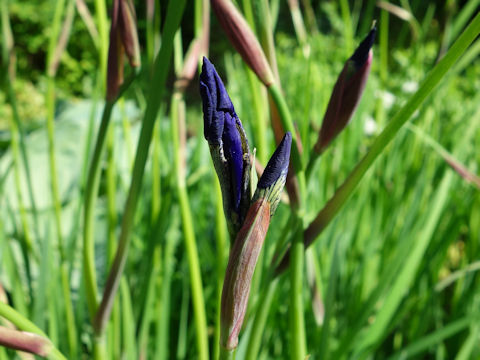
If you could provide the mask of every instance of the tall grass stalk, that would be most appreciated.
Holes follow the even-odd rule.
[[[183,92],[179,89],[175,89],[173,93],[171,105],[171,133],[174,161],[175,177],[175,181],[179,204],[188,262],[195,323],[198,358],[205,360],[209,359],[208,341],[208,337],[206,332],[207,326],[202,280],[195,235],[194,226],[186,183],[186,127],[185,118],[186,114],[185,103],[183,97]],[[181,54],[181,43],[177,40],[174,45],[177,50],[176,54]],[[183,65],[177,67],[177,74],[179,74]],[[179,65],[183,63],[181,58],[177,59]]]
[[[51,192],[54,214],[54,218],[59,252],[60,254],[60,271],[62,294],[64,299],[64,303],[67,335],[71,357],[76,357],[78,345],[77,344],[77,332],[71,294],[68,264],[65,249],[65,244],[63,236],[61,212],[61,201],[59,191],[55,151],[55,105],[56,101],[55,86],[56,88],[55,76],[64,44],[60,40],[60,32],[63,14],[65,9],[65,0],[61,0],[56,2],[54,17],[47,55],[47,67],[46,71],[47,79],[46,105],[47,109],[47,134]],[[65,20],[71,24],[71,19],[73,8],[73,2],[70,1],[67,16]],[[68,36],[69,30],[64,28],[62,36]],[[66,45],[68,39],[64,37],[63,40]]]
[[[118,246],[113,265],[109,274],[100,306],[95,316],[94,329],[97,334],[103,334],[107,322],[109,318],[113,302],[127,258],[130,241],[130,233],[132,229],[135,212],[138,201],[140,191],[154,126],[155,121],[160,105],[161,96],[164,90],[165,83],[169,68],[169,63],[172,52],[174,34],[179,25],[185,5],[185,0],[179,1],[170,1],[168,6],[166,20],[162,42],[162,46],[155,62],[153,77],[149,90],[147,105],[138,142],[133,171],[132,178],[123,216],[120,236]]]

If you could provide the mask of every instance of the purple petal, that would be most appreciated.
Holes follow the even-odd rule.
[[[235,210],[238,211],[240,204],[243,173],[243,152],[241,138],[237,128],[237,122],[238,118],[232,117],[229,113],[225,113],[223,137],[225,155],[230,167],[230,171],[233,182],[233,197]]]
[[[286,177],[288,170],[291,146],[292,138],[291,133],[287,132],[278,146],[268,163],[258,183],[257,187],[262,189],[266,189],[274,184],[282,177]]]

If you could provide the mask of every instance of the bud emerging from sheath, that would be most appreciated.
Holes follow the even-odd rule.
[[[230,0],[211,0],[212,7],[220,23],[231,43],[239,53],[243,59],[255,73],[262,82],[267,86],[271,85],[274,81],[274,77],[264,53],[260,45],[253,32],[246,21]]]
[[[252,278],[259,255],[270,223],[270,219],[279,203],[281,193],[287,176],[292,138],[290,133],[286,133],[283,139],[269,161],[258,183],[256,191],[244,223],[233,245],[229,258],[222,292],[221,313],[221,331],[220,340],[223,347],[228,350],[234,350],[238,343],[238,336],[242,326],[244,317],[247,307]]]
[[[222,81],[213,66],[208,59],[204,58],[200,80],[200,91],[203,102],[204,124],[204,135],[209,144],[212,159],[221,185],[224,210],[230,234],[233,240],[241,227],[250,203],[250,184],[249,177],[251,166],[250,154],[247,140],[244,130]]]
[[[272,216],[278,205],[287,176],[289,166],[289,162],[292,139],[291,133],[287,131],[268,163],[257,185],[257,188],[253,200],[254,201],[260,198],[266,198],[270,205]]]
[[[376,28],[373,28],[359,46],[351,57],[346,63],[338,78],[333,90],[323,121],[318,140],[314,148],[316,154],[321,154],[328,146],[335,137],[345,128],[352,116],[358,104],[366,84],[370,70],[372,58],[372,53],[371,48],[375,39],[376,32]]]
[[[128,59],[131,67],[139,67],[141,64],[140,53],[140,49],[137,31],[135,10],[133,0],[120,0],[120,27],[122,42],[125,48],[125,52]]]
[[[124,60],[124,54],[126,54],[131,67],[135,68],[140,66],[140,51],[136,26],[136,17],[133,2],[130,0],[113,0],[111,28],[110,31],[110,41],[108,54],[107,77],[107,93],[106,97],[108,101],[113,101],[118,94],[119,89],[123,82]]]

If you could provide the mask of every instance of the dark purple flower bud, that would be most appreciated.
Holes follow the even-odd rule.
[[[292,139],[291,133],[287,132],[270,159],[258,183],[256,191],[242,227],[239,231],[230,253],[222,292],[221,307],[221,333],[220,340],[223,347],[228,350],[233,350],[237,346],[239,334],[247,307],[252,278],[259,255],[270,224],[270,219],[273,215],[278,204],[287,177]]]
[[[328,146],[335,137],[345,128],[352,116],[359,102],[366,84],[370,70],[372,58],[372,53],[371,48],[374,42],[376,34],[376,28],[373,28],[359,46],[354,53],[346,63],[338,78],[333,90],[323,121],[318,140],[314,148],[316,154],[321,154]]]
[[[261,198],[265,198],[270,204],[270,214],[273,215],[279,203],[282,191],[284,187],[287,176],[289,165],[290,154],[292,139],[291,133],[287,131],[268,163],[257,185],[257,187],[253,201],[255,201]]]
[[[202,72],[200,76],[200,91],[203,103],[204,123],[204,135],[209,144],[212,157],[221,186],[224,206],[224,210],[232,237],[236,235],[242,224],[250,203],[249,191],[250,187],[249,180],[249,174],[251,166],[248,142],[242,125],[236,113],[230,98],[221,79],[212,64],[204,57]]]

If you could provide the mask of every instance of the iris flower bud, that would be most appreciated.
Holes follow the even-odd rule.
[[[284,137],[269,161],[258,183],[256,191],[244,223],[235,240],[229,258],[222,292],[221,305],[221,333],[220,338],[221,346],[228,350],[234,350],[238,343],[238,336],[242,326],[245,313],[247,308],[252,276],[270,223],[270,219],[278,205],[283,187],[287,176],[292,138],[290,133],[286,133]]]
[[[250,174],[251,164],[249,147],[245,132],[221,79],[212,64],[204,57],[203,61],[202,72],[200,76],[200,91],[203,102],[204,124],[204,135],[209,144],[212,159],[221,185],[224,210],[230,234],[233,240],[241,227],[250,203]]]
[[[275,211],[280,201],[280,196],[286,181],[288,171],[292,137],[291,133],[287,131],[268,163],[257,185],[256,191],[254,195],[253,202],[254,202],[261,198],[266,198],[270,205],[270,211],[272,216]]]
[[[139,67],[141,63],[140,56],[140,50],[136,25],[136,18],[134,6],[132,0],[113,0],[111,28],[110,29],[110,41],[108,54],[107,75],[107,100],[112,102],[118,94],[119,89],[123,82],[123,77],[124,55],[125,53],[132,68]]]
[[[335,137],[345,128],[352,116],[358,104],[364,90],[370,70],[372,59],[372,53],[371,48],[375,39],[376,31],[374,27],[360,44],[352,56],[347,61],[335,84],[323,121],[318,140],[314,148],[316,154],[321,154],[328,146]]]
[[[218,20],[232,44],[249,66],[255,73],[265,86],[270,86],[274,81],[274,77],[265,55],[256,37],[245,19],[230,0],[212,0],[211,3]]]

